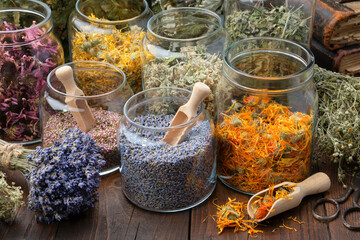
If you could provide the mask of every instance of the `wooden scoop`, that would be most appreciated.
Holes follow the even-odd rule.
[[[188,102],[180,107],[171,122],[169,127],[173,127],[187,122],[197,116],[197,111],[198,107],[203,99],[209,95],[211,91],[209,87],[205,83],[198,82],[194,85],[192,93]],[[188,133],[191,129],[195,123],[195,122],[188,126],[171,130],[168,132],[166,134],[162,140],[163,141],[171,145],[176,145],[183,141]]]
[[[311,176],[303,181],[299,183],[294,187],[292,192],[287,195],[285,199],[282,198],[274,202],[271,208],[265,217],[260,219],[254,219],[258,222],[260,222],[288,210],[298,206],[302,200],[304,196],[320,193],[326,191],[330,188],[331,182],[329,177],[323,172],[319,172]],[[255,217],[255,214],[251,206],[253,202],[259,198],[259,196],[264,196],[270,189],[266,189],[257,193],[250,198],[247,205],[247,210],[249,215],[253,220]],[[288,182],[284,182],[274,186],[274,194],[278,188],[285,185],[293,185],[296,183]]]
[[[67,66],[63,66],[55,71],[55,74],[65,87],[67,95],[73,95],[65,97],[65,102],[70,108],[70,110],[77,123],[78,126],[81,131],[86,132],[92,128],[96,123],[96,121],[90,109],[86,100],[77,98],[73,96],[84,96],[83,91],[76,86],[73,76],[73,72],[71,67]]]

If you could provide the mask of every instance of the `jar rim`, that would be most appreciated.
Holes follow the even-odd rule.
[[[224,53],[224,64],[233,71],[237,74],[249,78],[260,80],[272,80],[279,81],[288,79],[298,77],[312,69],[315,63],[315,59],[313,54],[310,49],[298,43],[286,39],[271,37],[252,37],[250,38],[243,39],[233,43],[229,46],[227,48]],[[305,52],[308,58],[308,61],[306,61],[306,66],[299,71],[289,75],[273,77],[263,77],[249,74],[238,69],[234,67],[229,58],[229,52],[237,45],[246,42],[255,41],[258,40],[265,40],[274,41],[285,42],[299,48],[304,52]],[[232,83],[238,87],[247,89],[248,90],[256,92],[266,91],[267,92],[271,91],[272,92],[277,92],[277,91],[265,89],[259,89],[248,87],[242,85],[237,82],[230,79],[224,71],[224,65],[223,67],[223,73],[226,78]],[[311,80],[311,77],[307,78],[307,79],[297,86],[301,86],[307,83]],[[293,89],[288,89],[291,90]]]
[[[148,20],[147,25],[147,30],[154,36],[160,39],[168,41],[185,42],[196,41],[213,36],[214,35],[221,31],[223,23],[222,19],[219,15],[214,12],[207,9],[195,7],[180,7],[178,8],[174,8],[163,11],[153,16]],[[156,33],[151,29],[150,25],[153,21],[174,12],[194,12],[194,13],[198,12],[207,14],[209,16],[215,17],[218,21],[218,27],[208,35],[198,37],[194,38],[171,38],[162,36]]]
[[[46,4],[40,1],[36,0],[30,0],[28,1],[33,2],[40,5],[44,8],[45,12],[45,16],[43,16],[44,18],[41,22],[37,23],[33,26],[28,27],[15,30],[5,31],[0,31],[0,34],[7,33],[20,33],[24,31],[32,30],[33,29],[40,28],[41,25],[43,25],[50,20],[51,16],[51,11],[50,7]],[[6,12],[8,11],[11,12],[15,10],[11,8],[6,8],[4,9],[0,9],[0,12]],[[28,9],[29,11],[34,12],[33,9]],[[47,31],[48,32],[49,32],[51,28]]]
[[[148,4],[146,0],[143,0],[143,3],[145,3],[145,9],[138,15],[134,17],[126,19],[113,21],[109,20],[107,20],[95,19],[87,16],[81,12],[79,8],[80,2],[81,0],[77,0],[75,7],[76,12],[90,22],[94,22],[104,24],[115,25],[130,22],[142,17],[148,13],[150,9]]]
[[[150,127],[142,125],[134,121],[130,118],[128,114],[129,106],[130,102],[138,97],[138,96],[145,95],[149,92],[154,91],[159,91],[163,89],[172,90],[176,90],[186,92],[190,94],[191,96],[192,91],[183,88],[173,87],[159,87],[155,88],[152,88],[144,90],[134,95],[127,100],[125,104],[123,109],[123,113],[126,119],[133,125],[134,125],[139,128],[144,129],[155,131],[168,131],[185,127],[190,125],[196,122],[201,114],[205,111],[204,106],[203,100],[200,105],[200,109],[196,116],[190,120],[182,124],[177,125],[172,127]]]
[[[93,61],[74,61],[76,62],[71,62],[58,66],[55,68],[48,74],[47,79],[47,84],[50,88],[53,91],[60,95],[68,97],[74,97],[74,98],[87,100],[88,99],[98,98],[105,97],[112,94],[122,88],[126,83],[126,76],[124,72],[119,68],[111,64],[105,62]],[[51,77],[56,75],[55,74],[56,70],[64,66],[70,66],[76,64],[80,64],[78,63],[93,64],[94,64],[98,66],[107,66],[115,70],[121,74],[123,78],[123,80],[121,84],[116,88],[108,92],[102,94],[94,95],[81,96],[68,94],[65,93],[56,89],[51,83]]]

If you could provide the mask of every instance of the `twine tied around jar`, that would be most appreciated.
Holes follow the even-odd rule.
[[[2,166],[10,170],[14,170],[15,169],[10,166],[11,158],[13,156],[14,156],[18,158],[23,152],[23,148],[21,145],[15,144],[7,143],[3,145],[0,145],[0,154],[2,154],[1,160]],[[4,142],[0,140],[2,144]]]

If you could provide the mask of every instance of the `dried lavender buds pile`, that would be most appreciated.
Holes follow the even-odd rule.
[[[120,157],[118,153],[116,135],[117,137],[117,127],[121,116],[117,113],[101,109],[94,109],[93,107],[92,112],[96,120],[96,126],[95,126],[87,132],[96,142],[96,144],[102,147],[102,154],[106,161],[103,171],[109,170],[118,167],[120,164]],[[43,133],[43,146],[47,147],[52,145],[55,141],[59,140],[59,135],[63,132],[68,129],[78,129],[77,124],[71,113],[72,112],[59,112],[55,114],[50,116],[44,128]]]
[[[212,116],[215,116],[215,100],[213,94],[221,76],[222,64],[221,58],[215,54],[213,55],[206,53],[205,46],[198,46],[196,47],[185,47],[181,48],[182,57],[176,58],[156,58],[150,61],[143,66],[143,85],[145,89],[160,87],[177,87],[192,90],[194,84],[199,81],[208,85],[213,92],[204,100],[205,108],[210,112]]]
[[[121,155],[122,166],[121,171],[125,195],[133,202],[139,206],[152,210],[174,210],[189,207],[205,198],[215,188],[215,176],[214,172],[215,168],[214,145],[210,121],[199,121],[194,126],[184,141],[178,145],[172,146],[160,141],[166,133],[150,131],[132,126],[127,129],[124,125],[120,131],[119,144],[119,148]],[[134,119],[137,123],[144,126],[159,127],[164,127],[168,126],[174,115],[147,115],[145,116],[139,116]]]
[[[37,221],[48,223],[65,219],[74,214],[77,214],[93,206],[97,196],[97,192],[100,182],[100,172],[101,168],[105,163],[101,154],[101,148],[97,146],[89,134],[85,135],[82,131],[69,129],[58,136],[63,140],[54,142],[53,146],[43,149],[39,147],[31,154],[28,155],[28,160],[37,163],[26,176],[29,182],[30,187],[30,191],[28,199],[28,209],[35,212]]]
[[[326,152],[331,156],[330,161],[338,165],[338,178],[341,182],[346,178],[346,174],[351,174],[360,170],[360,150],[359,146],[360,140],[360,114],[359,110],[360,102],[360,79],[358,78],[336,73],[317,67],[314,79],[318,90],[319,98],[319,113],[317,131],[318,144],[321,150],[315,152]]]
[[[16,212],[23,203],[22,199],[23,197],[23,192],[20,187],[14,186],[13,182],[12,185],[8,185],[5,178],[5,174],[4,173],[0,171],[0,219],[3,219],[5,222],[10,223],[15,217]]]
[[[61,57],[59,44],[47,34],[38,28],[25,30],[23,36],[18,33],[14,34],[0,34],[0,99],[0,138],[6,141],[19,142],[25,142],[34,140],[40,138],[39,107],[39,102],[38,98],[40,94],[41,88],[45,85],[47,76],[50,71],[63,61]],[[1,32],[20,30],[14,24],[3,21],[0,27]],[[31,27],[36,25],[34,21]]]

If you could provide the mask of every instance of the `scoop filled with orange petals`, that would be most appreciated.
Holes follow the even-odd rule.
[[[291,209],[298,206],[302,200],[304,196],[320,193],[328,190],[331,184],[330,179],[325,173],[320,172],[311,176],[303,181],[299,183],[288,182],[284,182],[268,188],[253,195],[250,199],[247,205],[247,209],[249,216],[257,222],[260,222],[272,217],[283,212]]]

